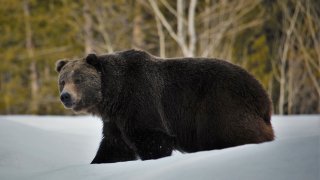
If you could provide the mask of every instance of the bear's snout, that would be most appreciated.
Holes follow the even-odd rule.
[[[70,108],[72,105],[72,100],[71,95],[67,92],[62,92],[60,96],[60,99],[65,106],[65,107]]]

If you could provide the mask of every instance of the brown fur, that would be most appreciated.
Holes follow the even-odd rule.
[[[176,149],[185,152],[192,152],[224,148],[251,143],[259,143],[274,140],[274,134],[271,123],[271,101],[261,85],[255,78],[243,69],[228,62],[215,59],[195,58],[183,58],[161,59],[142,51],[130,50],[111,54],[97,56],[91,53],[86,58],[72,61],[58,61],[56,68],[60,74],[59,78],[61,98],[65,105],[77,112],[84,111],[101,117],[103,122],[103,138],[96,156],[91,163],[103,163],[133,160],[138,157],[143,160],[160,158],[171,155],[172,150]]]

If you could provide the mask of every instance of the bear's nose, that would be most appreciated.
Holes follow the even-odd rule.
[[[60,97],[61,101],[65,104],[69,104],[71,99],[71,97],[69,93],[65,92],[63,93],[62,93]]]

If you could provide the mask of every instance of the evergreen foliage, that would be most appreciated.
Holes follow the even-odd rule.
[[[0,15],[0,114],[71,114],[64,109],[59,100],[57,84],[57,74],[54,70],[54,63],[60,58],[78,58],[83,56],[89,51],[97,53],[110,53],[115,51],[133,48],[141,48],[154,54],[169,57],[184,56],[193,44],[196,49],[188,54],[194,56],[214,57],[226,59],[243,67],[259,79],[272,98],[274,112],[284,114],[320,113],[320,5],[318,0],[308,0],[301,2],[297,0],[288,1],[242,0],[216,1],[207,0],[201,1],[174,1],[160,0],[156,1],[128,0],[111,1],[95,0],[90,1],[58,0],[43,1],[39,0],[1,0]],[[192,11],[189,6],[190,2],[196,3],[194,20],[188,17]],[[167,24],[160,18],[151,3],[156,4]],[[177,8],[181,2],[182,12]],[[178,26],[183,27],[182,31],[178,31]],[[193,26],[196,32],[189,31]],[[173,38],[175,32],[178,38]],[[173,28],[171,33],[168,28]],[[31,67],[34,61],[35,67]]]

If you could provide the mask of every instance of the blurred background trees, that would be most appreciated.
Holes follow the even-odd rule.
[[[192,57],[212,57],[224,59],[244,67],[262,83],[272,98],[274,114],[285,114],[320,113],[320,2],[316,0],[283,0],[279,1],[259,0],[178,0],[174,1],[162,0],[119,0],[115,1],[93,0],[50,0],[46,1],[34,0],[0,0],[0,55],[1,59],[0,70],[0,114],[66,114],[71,112],[63,109],[58,97],[57,74],[54,70],[54,64],[56,60],[64,58],[79,58],[90,52],[105,53],[133,48],[140,48],[162,57],[188,56]]]

